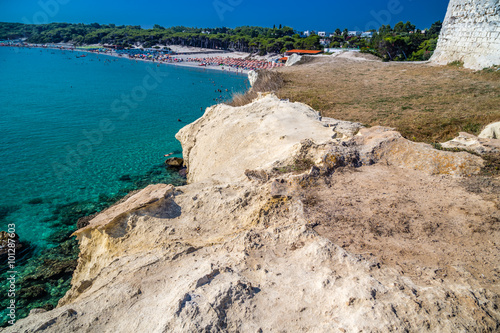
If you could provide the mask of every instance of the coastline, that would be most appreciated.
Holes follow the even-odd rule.
[[[164,158],[160,157],[162,160],[160,165],[151,168],[151,170],[147,170],[144,174],[132,171],[118,174],[112,179],[119,178],[119,182],[123,184],[116,198],[111,192],[102,191],[103,195],[99,197],[99,201],[84,201],[72,202],[71,198],[76,201],[74,197],[69,197],[68,200],[62,203],[57,202],[57,206],[52,204],[52,199],[38,198],[32,203],[25,203],[24,198],[21,205],[32,207],[40,207],[47,211],[47,218],[54,216],[53,222],[55,226],[68,225],[73,225],[76,227],[78,218],[84,216],[88,213],[94,213],[109,204],[113,204],[113,200],[126,193],[122,193],[121,189],[131,187],[138,183],[143,185],[133,189],[134,191],[145,187],[150,184],[156,183],[159,177],[165,175],[159,171],[164,171],[163,162]],[[43,267],[43,269],[38,270],[32,269],[35,265],[28,266],[31,272],[30,279],[32,275],[39,276],[38,272],[43,272],[50,277],[54,275],[58,274],[62,271],[66,274],[66,270],[75,269],[77,253],[73,256],[77,247],[75,239],[66,242],[67,230],[70,227],[64,227],[65,229],[60,232],[54,228],[54,232],[50,234],[50,242],[58,245],[49,251],[44,251],[46,255],[39,260],[33,262],[38,265],[38,264],[46,259],[50,261],[51,265],[55,267]],[[33,49],[20,50],[18,54],[14,53],[15,50],[4,50],[13,54],[12,58],[18,58],[22,55],[25,57],[45,59],[53,59],[54,70],[61,70],[62,72],[68,74],[64,70],[64,65],[68,64],[72,66],[76,63],[84,62],[88,62],[88,60],[93,59],[93,63],[97,65],[97,59],[93,56],[87,56],[87,58],[79,59],[75,60],[75,56],[83,53],[66,52],[57,48],[50,48],[43,52],[44,57],[37,55],[42,54],[41,49]],[[181,78],[195,75],[198,77],[206,77],[206,81],[204,78],[202,84],[198,85],[196,91],[193,88],[195,99],[194,103],[198,106],[202,106],[202,104],[197,104],[201,94],[200,90],[202,90],[209,86],[210,93],[214,93],[211,85],[205,83],[210,78],[212,78],[218,82],[222,83],[226,80],[235,80],[242,83],[240,88],[245,90],[244,77],[232,75],[228,76],[221,73],[217,73],[213,72],[208,76],[199,71],[187,71],[183,72],[179,71],[179,75]],[[30,288],[34,286],[32,285],[38,286],[43,284],[43,287],[36,287],[39,292],[36,299],[33,303],[37,307],[41,307],[50,303],[46,302],[45,305],[46,297],[48,297],[62,289],[53,288],[51,284],[49,288],[45,286],[45,281],[41,282],[32,278],[33,285],[25,283],[23,287]],[[128,72],[121,69],[119,63],[124,68],[138,68],[139,73],[141,68],[152,66],[144,64],[135,64],[115,61],[115,66],[117,71],[125,74],[130,75]],[[22,316],[27,315],[28,308],[25,304],[27,298],[33,296],[24,290],[22,290],[23,299],[18,299],[19,310],[18,313],[19,318]],[[174,156],[178,156],[181,152],[176,150],[165,150],[161,149],[161,157],[164,153],[175,152]],[[69,283],[71,279],[65,280],[65,284],[59,283],[56,287],[69,288]],[[67,290],[63,290],[64,292],[60,297],[50,304],[46,309],[56,306],[58,300]],[[76,91],[77,86],[73,85],[74,90],[63,90],[61,95],[66,95],[70,92]],[[20,268],[25,262],[21,260],[21,251],[19,254],[17,263]],[[189,119],[189,118],[183,114],[181,118],[189,123],[195,119]],[[196,107],[194,112],[197,117],[202,113],[198,107]],[[208,101],[209,104],[203,104],[203,109],[216,103]],[[114,61],[110,58],[101,58],[101,62],[99,65],[107,59],[107,62]],[[175,123],[179,124],[176,120],[179,115],[176,115],[171,117]],[[17,275],[21,278],[25,277],[24,270]],[[21,224],[18,225],[18,230],[22,230],[23,228]],[[65,61],[61,59],[71,58],[73,60]],[[57,49],[63,52],[50,51],[53,49]],[[62,53],[66,53],[65,56],[58,56]],[[177,131],[171,133],[172,138]],[[173,182],[166,181],[164,182],[173,184]],[[141,78],[143,74],[142,71],[139,77]],[[105,94],[112,95],[109,91]],[[104,55],[114,56],[108,53]],[[166,67],[163,71],[169,71]],[[60,278],[65,279],[66,275]],[[154,180],[150,182],[149,180],[154,178]],[[103,187],[108,187],[106,183]],[[53,223],[47,221],[43,223]],[[66,252],[68,252],[69,256],[66,256]],[[219,70],[218,68],[214,68],[214,70]],[[66,88],[68,89],[70,82]],[[228,84],[228,86],[232,86],[232,84]],[[61,200],[65,200],[64,196]],[[25,249],[29,250],[32,248],[27,248]],[[54,262],[57,258],[58,262]],[[26,212],[22,210],[23,214]],[[23,66],[26,68],[29,66]],[[175,185],[181,185],[180,183]],[[38,223],[40,226],[42,223]],[[214,97],[219,95],[214,95]]]
[[[498,298],[492,281],[494,270],[464,271],[476,261],[472,258],[457,264],[451,259],[464,242],[472,249],[477,239],[458,241],[452,230],[468,230],[470,223],[478,224],[495,209],[486,197],[480,197],[457,187],[463,176],[478,172],[481,159],[463,152],[438,151],[427,145],[410,142],[392,129],[378,126],[366,128],[359,124],[322,117],[308,105],[281,100],[274,95],[265,95],[246,106],[234,107],[222,105],[210,109],[197,121],[181,129],[175,137],[182,143],[184,158],[189,169],[188,185],[177,187],[163,184],[151,185],[89,221],[89,225],[75,233],[79,240],[80,255],[71,288],[53,310],[37,309],[4,332],[33,331],[45,324],[53,331],[118,331],[174,332],[207,330],[276,331],[285,326],[292,331],[389,331],[402,326],[413,332],[427,322],[430,331],[455,331],[463,327],[497,327],[498,310],[491,308]],[[408,230],[396,231],[402,217],[396,213],[386,214],[390,207],[409,205],[414,217]],[[487,251],[496,234],[485,234],[484,259],[492,262],[496,254]],[[437,232],[419,227],[432,218],[441,226]],[[386,255],[397,259],[396,264],[376,252],[378,243]],[[442,207],[455,206],[458,202],[464,210],[444,212]],[[361,214],[368,209],[374,211],[381,207],[385,210],[365,218]],[[449,247],[451,251],[436,258],[426,253],[441,253]],[[423,243],[431,250],[423,253],[418,243]],[[136,309],[140,316],[130,316],[130,309]],[[384,226],[391,226],[391,234],[386,234]],[[477,213],[470,222],[469,210]],[[322,199],[312,203],[309,195]],[[470,306],[475,300],[485,306]],[[372,199],[384,195],[384,201]],[[424,159],[424,167],[416,169]],[[458,269],[448,269],[453,263]],[[331,223],[325,216],[333,216]]]
[[[251,71],[260,68],[249,68],[233,67],[229,65],[216,65],[205,63],[200,62],[199,59],[210,59],[220,53],[205,51],[207,50],[191,47],[188,52],[181,52],[181,54],[172,55],[173,61],[150,60],[143,58],[135,58],[123,55],[111,49],[107,52],[94,51],[85,49],[77,49],[72,46],[43,45],[35,44],[27,44],[27,46],[17,46],[13,45],[8,47],[35,48],[57,50],[95,54],[98,55],[105,55],[113,57],[131,60],[148,62],[159,65],[163,64],[184,67],[215,70],[231,73],[246,75]],[[252,61],[264,63],[273,63],[276,56],[265,57],[261,56],[252,57],[251,53],[235,52],[229,52],[227,53],[221,53],[225,56],[217,56],[222,60],[248,61]],[[283,65],[269,65],[269,69],[281,67]],[[264,68],[268,69],[267,64]]]
[[[184,61],[174,62],[169,62],[159,61],[137,58],[130,58],[126,56],[122,56],[117,53],[113,51],[109,53],[101,53],[89,51],[71,50],[71,51],[91,53],[91,54],[106,55],[111,56],[116,58],[125,59],[132,61],[141,61],[155,64],[160,65],[170,65],[184,67],[215,70],[225,72],[238,74],[247,75],[250,70],[240,69],[232,69],[229,67],[208,65],[204,66],[198,66],[196,62],[185,61],[184,58],[180,58]],[[188,55],[178,55],[175,57],[186,57]],[[203,54],[198,55],[203,57]]]
[[[500,4],[450,0],[445,18],[422,31],[410,23],[384,26],[372,33],[352,31],[316,32],[250,26],[205,28],[117,25],[56,23],[30,25],[4,22],[9,35],[23,36],[17,49],[2,50],[4,119],[5,150],[0,152],[6,172],[18,175],[16,184],[5,182],[13,207],[0,206],[0,222],[6,222],[10,232],[23,247],[0,270],[4,279],[0,313],[9,322],[0,323],[0,333],[51,331],[64,332],[264,332],[287,331],[342,332],[451,332],[500,330],[500,62],[500,15]],[[288,57],[286,66],[277,54],[288,45],[339,45],[360,48],[354,52],[338,49],[318,55]],[[63,160],[70,170],[53,179],[45,167]],[[234,50],[277,50],[273,55],[261,56]],[[39,3],[44,15],[54,20],[58,10]],[[27,40],[66,40],[71,43],[25,44]],[[260,14],[240,9],[234,11],[253,21]],[[170,43],[223,47],[228,50],[162,44]],[[215,8],[223,22],[221,8],[232,12],[237,6]],[[125,39],[127,48],[106,43]],[[91,200],[82,200],[79,193],[95,193]],[[103,43],[74,47],[78,41]],[[163,64],[203,70],[178,70]],[[42,136],[38,128],[59,136]],[[39,239],[55,247],[38,247]],[[39,226],[49,227],[46,233],[37,232]],[[95,146],[85,155],[82,148]],[[52,146],[37,145],[53,140]],[[117,61],[124,57],[136,63]],[[22,238],[31,235],[33,243]]]

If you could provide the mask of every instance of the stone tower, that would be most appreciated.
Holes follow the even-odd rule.
[[[500,0],[450,0],[443,26],[438,42],[436,50],[430,61],[443,65],[456,60],[464,62],[464,67],[478,70],[495,65],[500,65]]]

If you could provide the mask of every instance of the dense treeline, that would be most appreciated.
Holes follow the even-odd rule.
[[[139,26],[117,26],[113,24],[102,25],[97,23],[89,24],[79,24],[57,23],[38,25],[29,25],[17,23],[0,23],[0,40],[4,39],[27,38],[27,42],[44,44],[49,43],[69,42],[77,45],[92,44],[110,44],[128,47],[135,45],[140,45],[144,47],[152,47],[156,45],[179,45],[219,49],[224,49],[262,54],[271,53],[283,53],[287,50],[298,49],[319,50],[326,46],[349,48],[359,48],[366,52],[370,52],[388,60],[425,60],[429,58],[435,48],[441,26],[441,22],[434,23],[429,30],[423,32],[410,23],[399,22],[392,28],[388,25],[382,25],[377,33],[375,30],[372,38],[350,35],[346,29],[342,31],[338,29],[331,36],[321,37],[314,33],[307,37],[302,37],[290,27],[281,27],[265,28],[261,27],[213,28],[202,29],[179,26],[167,28],[157,25],[150,29],[143,29]]]
[[[402,61],[407,60],[413,61],[428,60],[431,56],[436,47],[442,23],[438,20],[428,29],[422,31],[409,22],[399,22],[392,29],[390,25],[382,25],[378,31],[372,30],[374,36],[370,38],[363,38],[359,36],[350,36],[346,28],[343,32],[338,28],[330,39],[329,47],[334,48],[338,47],[351,48],[358,48],[365,52],[372,53],[386,60]]]
[[[277,53],[287,49],[297,48],[312,49],[321,49],[318,36],[314,35],[307,38],[302,38],[289,27],[270,28],[254,27],[239,27],[234,29],[224,28],[213,28],[209,29],[191,28],[181,26],[166,28],[156,25],[151,29],[143,29],[139,26],[128,26],[102,25],[95,23],[87,25],[81,24],[54,23],[42,25],[30,25],[7,23],[0,23],[0,39],[25,37],[29,43],[48,43],[71,42],[79,45],[84,44],[94,44],[98,43],[120,45],[126,47],[139,44],[145,47],[151,47],[158,44],[165,45],[180,45],[219,49],[229,49],[246,52]]]
[[[370,47],[374,49],[378,56],[386,60],[397,60],[395,61],[408,60],[413,61],[428,60],[431,56],[436,47],[439,35],[442,25],[441,21],[436,21],[429,29],[424,31],[424,33],[409,22],[399,22],[392,28],[388,25],[384,25],[379,28],[378,34],[374,35],[370,42]]]

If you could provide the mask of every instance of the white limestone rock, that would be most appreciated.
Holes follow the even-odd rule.
[[[292,66],[296,64],[302,60],[302,56],[297,54],[293,54],[289,56],[285,64],[285,66]]]
[[[276,161],[282,161],[293,156],[300,147],[300,141],[310,139],[319,144],[331,140],[334,133],[330,128],[324,127],[320,121],[319,113],[305,104],[282,101],[273,94],[262,95],[251,103],[241,107],[233,107],[222,104],[209,108],[201,118],[183,128],[177,133],[176,138],[182,143],[184,160],[188,168],[188,182],[196,182],[210,179],[222,182],[227,182],[244,177],[245,169],[270,169]]]
[[[474,152],[478,154],[487,154],[500,152],[500,140],[481,137],[477,137],[471,134],[463,132],[460,132],[457,137],[447,142],[441,143],[442,148],[451,148],[462,149]]]
[[[249,70],[248,77],[250,85],[251,86],[253,87],[256,81],[257,81],[258,75],[257,71],[253,70],[251,70],[250,72]]]
[[[322,122],[317,112],[304,104],[281,101],[275,95],[262,95],[251,104],[240,107],[218,105],[208,109],[202,118],[182,129],[177,135],[183,146],[185,160],[189,168],[189,185],[176,188],[168,185],[152,185],[96,216],[86,228],[77,231],[80,253],[71,288],[55,309],[42,313],[36,312],[1,332],[277,332],[376,332],[395,331],[452,332],[466,330],[495,330],[500,324],[497,292],[475,282],[470,273],[462,279],[419,283],[418,278],[386,264],[377,263],[375,258],[350,252],[311,228],[311,207],[306,208],[306,198],[296,194],[295,189],[312,190],[303,184],[311,177],[319,177],[326,167],[345,167],[357,162],[369,161],[354,171],[347,168],[336,181],[352,176],[347,185],[339,186],[327,176],[312,184],[332,194],[318,199],[327,201],[329,208],[341,211],[352,206],[339,204],[339,197],[356,197],[367,190],[366,182],[375,188],[373,197],[359,207],[370,212],[381,212],[385,221],[399,218],[386,211],[380,211],[380,202],[387,200],[384,185],[379,179],[382,171],[397,185],[389,200],[397,206],[406,207],[412,199],[398,191],[406,188],[432,216],[443,214],[443,207],[460,207],[469,204],[468,210],[454,209],[453,230],[462,233],[476,216],[476,206],[485,216],[496,209],[493,204],[456,186],[444,175],[469,174],[478,168],[477,157],[463,152],[458,154],[434,150],[428,145],[410,142],[393,130],[379,127],[363,128],[353,137],[349,131],[345,140],[332,139],[333,130],[324,123],[344,129],[351,128],[349,124],[326,119]],[[293,163],[296,156],[313,160],[317,165],[304,172],[272,173],[276,163]],[[429,200],[428,195],[437,191],[442,195],[440,200]],[[357,220],[358,209],[345,218]],[[420,219],[417,210],[411,219]],[[458,261],[452,269],[462,269]],[[324,219],[336,219],[331,215],[324,215]],[[365,230],[358,236],[364,239]],[[433,178],[428,174],[440,174]]]
[[[79,236],[89,230],[103,227],[110,223],[123,218],[134,211],[142,209],[151,205],[171,195],[174,187],[172,185],[162,184],[157,184],[153,185],[150,185],[141,191],[133,195],[123,202],[112,206],[96,216],[96,217],[89,221],[88,225],[76,231],[74,235]]]
[[[478,136],[480,138],[499,139],[500,139],[500,122],[497,122],[489,124],[483,130]]]
[[[325,127],[329,127],[341,138],[347,139],[352,137],[357,134],[360,129],[365,127],[361,123],[338,120],[333,118],[326,117],[322,117],[321,120]]]

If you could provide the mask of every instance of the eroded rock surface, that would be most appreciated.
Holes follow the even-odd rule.
[[[478,154],[491,154],[500,152],[500,139],[496,139],[493,134],[492,137],[494,138],[489,138],[484,134],[477,137],[471,134],[463,132],[460,132],[458,136],[451,140],[441,144],[442,148],[453,149],[461,149],[474,152]]]
[[[497,122],[489,124],[483,130],[478,136],[480,138],[496,139],[500,139],[500,122]]]
[[[469,154],[438,151],[429,146],[408,141],[390,128],[359,128],[350,135],[340,135],[320,121],[318,113],[303,104],[284,102],[269,94],[246,106],[237,108],[221,105],[210,108],[201,119],[181,130],[177,136],[182,143],[185,161],[189,168],[189,185],[175,188],[165,185],[150,186],[93,219],[87,227],[77,232],[81,250],[71,289],[54,310],[32,314],[4,332],[52,331],[57,332],[270,332],[274,331],[355,332],[417,331],[436,332],[494,331],[500,328],[500,296],[498,263],[500,228],[498,180],[459,176],[477,173],[482,165],[481,158]]]
[[[298,63],[302,60],[302,56],[297,54],[293,54],[289,56],[285,64],[285,66],[292,66]]]
[[[233,107],[221,104],[208,108],[203,116],[193,123],[181,129],[176,137],[183,145],[184,161],[188,168],[188,179],[190,183],[206,180],[225,182],[231,182],[243,177],[245,169],[270,168],[278,161],[282,161],[293,156],[300,147],[300,141],[308,137],[318,143],[324,143],[331,139],[333,135],[332,130],[323,126],[319,120],[319,113],[305,104],[282,101],[274,95],[266,95],[250,104],[240,107]]]
[[[254,86],[255,82],[257,81],[258,75],[257,71],[253,70],[250,70],[248,74],[248,78],[250,85],[250,86]]]

